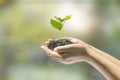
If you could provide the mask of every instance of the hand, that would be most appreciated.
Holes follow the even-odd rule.
[[[69,64],[77,62],[84,61],[87,56],[86,47],[85,49],[86,43],[84,43],[84,42],[74,38],[68,38],[66,39],[70,39],[72,43],[73,42],[75,44],[71,44],[63,46],[56,47],[53,51],[46,46],[41,46],[41,47],[49,57],[55,60],[65,64]],[[46,43],[47,46],[49,44],[51,40],[48,40]]]

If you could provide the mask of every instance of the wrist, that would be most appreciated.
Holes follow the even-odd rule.
[[[78,44],[78,48],[79,54],[78,52],[79,56],[79,61],[82,62],[80,61],[84,62],[88,62],[90,58],[88,51],[89,45],[87,44],[82,44],[82,46],[81,48],[81,43],[79,46]],[[77,51],[77,50],[76,49],[76,51]]]
[[[93,61],[91,54],[92,53],[91,50],[91,46],[88,44],[84,44],[84,49],[85,53],[83,57],[83,61],[89,63]]]

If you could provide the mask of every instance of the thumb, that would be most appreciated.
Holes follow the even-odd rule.
[[[62,52],[68,52],[72,45],[64,45],[66,46],[61,46],[54,48],[54,51],[59,53]]]

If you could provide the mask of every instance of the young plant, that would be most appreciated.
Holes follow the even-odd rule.
[[[63,31],[64,24],[67,20],[71,19],[72,15],[68,15],[63,18],[61,18],[57,16],[53,17],[56,19],[50,19],[50,22],[52,26],[53,27],[59,30],[60,32],[61,30],[61,35],[64,39],[64,29]]]

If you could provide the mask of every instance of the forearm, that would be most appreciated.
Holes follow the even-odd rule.
[[[109,80],[120,80],[120,74],[119,76],[120,68],[120,61],[113,57],[95,48],[91,46],[87,46],[87,50],[86,48],[88,55],[87,62],[97,69],[99,71]]]

